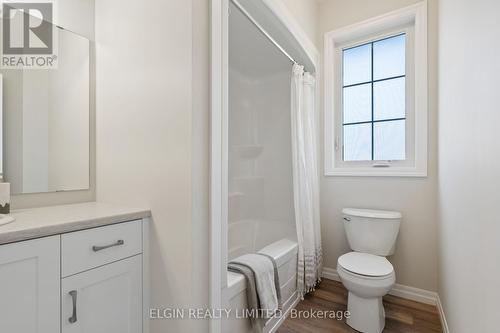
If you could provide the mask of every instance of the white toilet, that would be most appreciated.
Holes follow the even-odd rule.
[[[347,324],[356,330],[365,333],[379,333],[383,331],[385,324],[385,313],[381,298],[388,293],[395,284],[395,273],[392,265],[385,257],[393,254],[402,216],[399,212],[346,208],[342,210],[345,230],[350,247],[354,252],[347,253],[338,258],[337,270],[343,284],[348,291],[348,309],[350,316],[347,320]]]

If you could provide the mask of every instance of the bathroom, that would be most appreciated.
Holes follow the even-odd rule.
[[[495,76],[500,75],[498,1],[489,0],[146,0],[53,0],[34,6],[29,1],[4,1],[2,11],[29,11],[28,38],[14,31],[25,28],[14,14],[3,17],[2,51],[2,156],[0,194],[0,332],[160,333],[167,332],[497,332],[499,228],[495,214],[500,183],[495,175],[500,166],[500,149],[495,137],[500,115],[497,111]],[[241,314],[251,308],[251,285],[240,264],[243,256],[256,256],[277,268],[274,294],[282,300],[275,317],[259,323]],[[56,59],[55,67],[7,63],[5,59],[27,60],[34,54],[43,60]],[[371,289],[374,280],[387,282],[377,294],[362,298],[355,277]],[[377,102],[377,90],[394,82],[385,101]],[[27,47],[37,36],[36,53],[23,53]],[[376,64],[384,47],[389,47],[386,62]],[[381,105],[391,117],[376,118]],[[349,261],[352,252],[369,261]],[[384,133],[381,124],[399,124]],[[314,260],[305,260],[304,250],[314,254]],[[349,126],[363,130],[347,135]],[[366,246],[370,240],[386,248]],[[391,74],[379,74],[378,64]],[[378,148],[386,157],[376,158]],[[39,50],[50,45],[49,54]]]

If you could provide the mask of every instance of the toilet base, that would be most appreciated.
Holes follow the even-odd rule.
[[[351,292],[348,293],[348,310],[350,314],[350,317],[346,319],[347,324],[354,329],[360,332],[367,333],[381,333],[385,326],[385,311],[382,302],[382,297],[364,298],[358,296]]]

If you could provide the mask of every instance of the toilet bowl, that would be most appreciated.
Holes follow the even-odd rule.
[[[346,321],[348,325],[358,331],[365,333],[381,333],[385,326],[385,313],[382,301],[382,297],[388,293],[395,284],[395,274],[393,266],[384,256],[393,255],[402,215],[398,212],[347,208],[342,211],[346,234],[350,247],[353,251],[340,256],[337,263],[337,271],[343,284],[348,291],[348,305],[349,317]]]
[[[349,318],[346,319],[347,324],[358,331],[368,333],[380,333],[384,329],[385,323],[385,313],[381,298],[388,293],[395,284],[395,275],[393,267],[386,258],[370,254],[354,252],[350,252],[338,258],[337,271],[344,286],[349,291],[348,300],[348,304]]]

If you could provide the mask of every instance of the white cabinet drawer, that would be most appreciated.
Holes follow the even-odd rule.
[[[62,276],[65,277],[115,261],[142,253],[142,220],[135,221],[117,224],[86,230],[61,235],[62,272]]]

